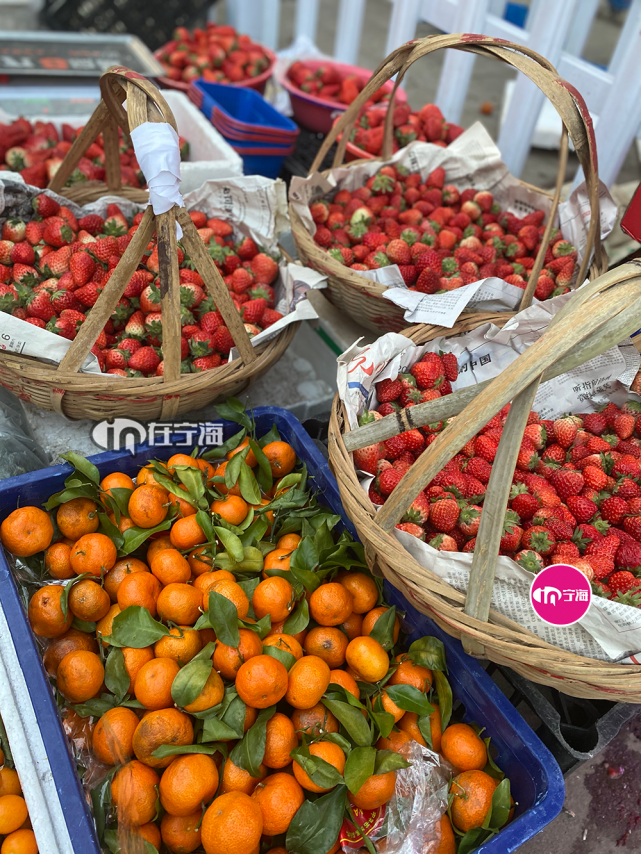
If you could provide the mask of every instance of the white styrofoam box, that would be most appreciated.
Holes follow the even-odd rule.
[[[187,139],[190,145],[188,160],[181,163],[181,192],[184,194],[198,188],[207,180],[243,175],[243,162],[241,158],[183,92],[163,90],[163,95],[176,119],[179,135]],[[99,89],[95,87],[70,87],[68,91],[58,85],[50,91],[24,87],[4,87],[0,93],[0,122],[6,123],[22,114],[31,121],[52,121],[60,133],[63,122],[77,128],[86,124],[100,97]]]

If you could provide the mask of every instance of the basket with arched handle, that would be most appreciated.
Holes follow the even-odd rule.
[[[641,321],[641,263],[626,263],[583,286],[555,316],[542,336],[495,378],[435,400],[407,408],[351,431],[339,396],[334,399],[329,430],[329,457],[346,510],[364,544],[367,561],[405,594],[413,605],[436,621],[446,632],[461,639],[467,652],[507,666],[529,679],[577,697],[641,703],[641,665],[616,663],[589,658],[550,644],[490,606],[503,523],[517,457],[530,410],[539,384],[560,375],[608,350],[638,329]],[[457,590],[413,557],[394,534],[395,527],[418,494],[494,415],[511,402],[488,484],[466,593]],[[454,418],[408,470],[383,506],[377,511],[359,481],[352,457],[352,451],[413,428]],[[432,328],[416,324],[403,333],[417,346],[433,339]]]
[[[56,411],[74,419],[89,418],[96,420],[125,416],[146,420],[154,418],[170,419],[222,398],[239,393],[274,364],[282,356],[300,324],[291,323],[269,341],[254,348],[220,273],[185,208],[176,206],[158,216],[148,206],[132,239],[59,365],[52,365],[15,353],[0,351],[0,383],[22,399],[27,400],[42,408]],[[164,375],[149,377],[127,377],[79,372],[92,347],[114,310],[155,232],[157,236],[162,320]],[[101,78],[101,102],[68,153],[50,187],[59,191],[84,152],[100,132],[104,133],[108,187],[87,188],[95,200],[113,189],[120,175],[117,153],[117,126],[128,132],[146,122],[167,121],[175,130],[175,120],[165,100],[153,84],[137,73],[125,68],[112,67]],[[214,301],[233,337],[239,357],[219,367],[199,373],[181,374],[181,352],[180,285],[177,247],[176,222],[183,228],[181,242],[203,279],[206,292]]]
[[[344,164],[345,152],[352,130],[365,103],[380,86],[396,75],[394,93],[413,63],[434,51],[449,48],[466,51],[501,61],[524,73],[539,87],[554,105],[563,123],[563,136],[560,153],[557,186],[561,186],[565,179],[568,135],[571,140],[585,176],[591,216],[589,232],[576,282],[580,284],[585,278],[599,275],[607,269],[607,257],[601,242],[599,227],[599,201],[596,148],[592,124],[585,102],[574,88],[559,76],[553,66],[538,54],[527,47],[482,35],[468,34],[454,34],[427,37],[410,42],[396,49],[381,63],[357,98],[334,125],[320,149],[309,171],[313,175],[334,143],[339,139],[332,168],[343,166],[350,168],[366,161],[359,160]],[[300,260],[328,277],[327,295],[333,303],[367,328],[380,334],[390,331],[399,332],[407,326],[404,316],[405,310],[383,297],[386,288],[338,262],[316,244],[294,206],[290,204],[292,232]],[[392,155],[394,94],[388,103],[382,155],[366,162],[386,163]],[[529,276],[530,287],[524,293],[522,306],[527,304],[541,270],[550,238],[549,230],[542,242],[534,267]],[[557,194],[553,199],[548,221],[553,222],[560,198]],[[479,312],[469,311],[460,316],[461,321],[473,320]],[[435,338],[447,331],[442,327],[436,327]],[[525,184],[527,188],[543,193],[548,192]]]

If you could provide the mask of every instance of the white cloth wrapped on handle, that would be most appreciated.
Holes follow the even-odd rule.
[[[138,163],[145,177],[149,190],[149,203],[157,216],[168,211],[175,205],[183,207],[183,200],[180,190],[180,148],[178,135],[169,123],[146,122],[131,131],[131,138]],[[182,230],[176,222],[177,239],[182,238]]]

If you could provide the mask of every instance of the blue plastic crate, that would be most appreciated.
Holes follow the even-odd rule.
[[[207,82],[203,80],[197,80],[192,83],[192,99],[198,103],[201,110],[209,120],[216,124],[216,116],[231,130],[248,134],[250,138],[264,138],[264,134],[271,138],[278,138],[283,141],[292,141],[298,136],[299,128],[292,120],[282,115],[257,92],[248,88],[233,87]]]
[[[430,620],[418,612],[393,588],[387,585],[387,598],[406,611],[413,630],[411,640],[424,635],[434,635],[442,640],[446,648],[450,682],[454,697],[465,706],[464,719],[478,722],[484,726],[498,752],[497,762],[510,778],[517,807],[514,820],[502,831],[478,849],[479,854],[510,854],[549,823],[561,810],[564,799],[564,781],[558,765],[551,754],[475,660],[465,655],[459,642],[446,635]],[[100,854],[92,819],[81,788],[70,749],[61,726],[53,696],[10,569],[0,549],[0,600],[9,625],[45,745],[75,854]],[[342,516],[345,527],[355,536],[355,532],[342,507],[336,482],[329,470],[327,462],[296,418],[286,410],[274,407],[261,407],[254,410],[258,433],[263,435],[274,425],[304,461],[320,493],[319,499]],[[68,464],[0,481],[0,519],[4,517],[18,505],[39,504],[61,488],[71,469]],[[103,476],[116,469],[133,475],[150,457],[167,459],[176,448],[152,448],[142,443],[133,456],[125,451],[103,453],[90,458]],[[238,425],[223,421],[225,439],[238,430]]]

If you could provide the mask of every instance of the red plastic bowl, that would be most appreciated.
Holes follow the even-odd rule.
[[[336,117],[340,116],[349,106],[336,101],[324,99],[304,92],[292,83],[287,77],[286,72],[279,81],[290,95],[294,118],[298,123],[315,132],[325,134],[329,133]],[[325,65],[334,65],[341,71],[348,74],[353,74],[365,81],[369,80],[372,74],[370,70],[341,63],[331,63],[325,60],[309,60],[304,63],[313,70]],[[404,91],[399,88],[396,93],[396,103],[402,103],[407,101],[407,97]],[[392,81],[388,81],[382,87],[384,91],[391,93],[394,85]]]
[[[264,93],[267,82],[272,75],[277,56],[270,49],[261,46],[264,52],[270,61],[268,68],[263,72],[255,77],[236,83],[223,83],[220,85],[226,85],[245,88],[251,88],[264,95]],[[187,93],[189,89],[190,84],[182,81],[176,81],[164,76],[158,76],[157,80],[163,87],[178,90]],[[155,58],[159,61],[165,46],[154,52]]]

